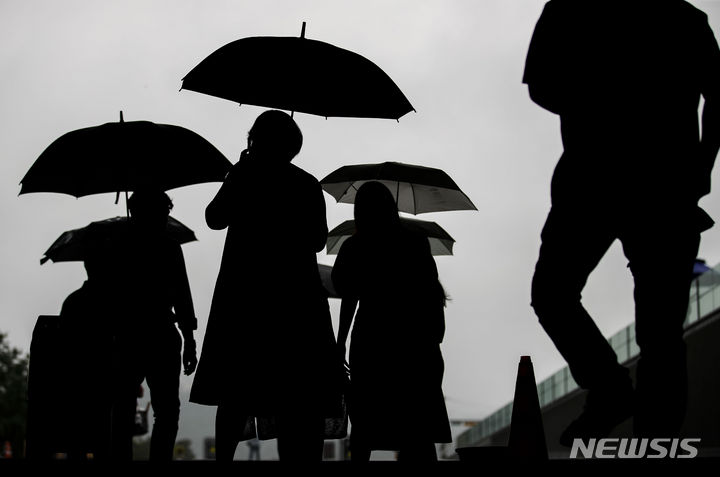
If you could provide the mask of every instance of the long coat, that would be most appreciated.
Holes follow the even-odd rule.
[[[242,159],[230,171],[217,195],[206,209],[206,221],[215,230],[228,228],[222,260],[213,298],[201,355],[190,395],[190,401],[211,406],[227,401],[249,416],[270,417],[294,410],[327,414],[336,413],[342,364],[334,351],[335,339],[325,290],[321,283],[316,256],[325,246],[327,234],[324,197],[320,184],[313,176],[290,163],[265,163],[252,159]]]

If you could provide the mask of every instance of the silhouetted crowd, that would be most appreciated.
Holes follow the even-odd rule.
[[[342,300],[337,335],[333,329],[327,293],[319,274],[316,254],[325,248],[328,232],[323,190],[317,179],[291,162],[302,147],[303,135],[291,115],[273,109],[260,114],[247,135],[247,146],[204,212],[209,228],[228,231],[199,359],[193,334],[197,326],[182,250],[164,231],[172,204],[165,191],[136,190],[129,202],[130,218],[125,232],[97,242],[86,262],[87,282],[65,300],[61,315],[71,331],[69,372],[90,398],[92,419],[74,431],[79,454],[90,451],[98,458],[130,459],[138,387],[147,379],[154,413],[150,459],[171,460],[178,427],[180,372],[195,374],[189,401],[217,407],[215,430],[217,460],[230,461],[240,441],[277,438],[281,461],[321,461],[324,440],[346,437],[350,421],[352,460],[368,461],[373,450],[395,450],[401,460],[436,461],[435,444],[452,441],[442,388],[446,297],[427,238],[403,228],[392,192],[380,182],[369,181],[357,190],[354,207],[356,233],[344,242],[333,267],[332,282]],[[581,388],[589,390],[586,406],[560,440],[569,447],[574,439],[604,438],[620,423],[633,416],[636,435],[670,437],[679,434],[686,408],[687,376],[683,327],[700,234],[714,223],[697,204],[710,190],[710,173],[720,145],[720,50],[704,13],[680,0],[582,2],[575,0],[550,0],[546,5],[530,42],[523,80],[534,103],[559,116],[564,150],[551,179],[552,206],[545,224],[531,291],[533,309]],[[615,240],[619,240],[633,276],[639,363],[635,384],[580,301],[587,279]],[[704,99],[701,124],[697,110]]]

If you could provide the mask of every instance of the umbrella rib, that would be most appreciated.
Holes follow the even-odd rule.
[[[351,181],[349,186],[343,192],[343,193],[338,200],[338,203],[348,192],[348,190],[352,188],[353,189],[357,192],[358,189],[355,186],[355,181]]]

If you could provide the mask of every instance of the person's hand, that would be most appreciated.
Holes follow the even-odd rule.
[[[188,376],[192,374],[195,370],[198,362],[196,354],[196,344],[194,339],[190,338],[185,340],[183,352],[183,361],[184,373]]]
[[[241,152],[239,162],[238,160],[239,163],[247,160],[251,157],[250,150],[248,149],[246,149]]]

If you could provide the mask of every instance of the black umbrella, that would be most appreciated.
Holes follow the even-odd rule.
[[[84,261],[89,248],[97,242],[124,232],[128,224],[128,217],[115,217],[99,221],[93,222],[87,226],[62,233],[58,239],[48,248],[40,262],[42,265],[50,259],[54,262],[75,261]],[[193,231],[179,221],[168,216],[167,235],[181,244],[197,240]]]
[[[181,89],[195,91],[239,103],[329,117],[352,117],[397,119],[414,109],[400,89],[385,72],[372,62],[359,54],[320,41],[304,38],[305,23],[300,37],[249,37],[237,40],[218,49],[203,60],[183,78]]]
[[[68,133],[55,140],[38,158],[21,181],[21,194],[36,192],[52,192],[69,194],[76,197],[100,193],[133,191],[148,187],[164,190],[207,182],[223,181],[232,164],[220,151],[198,134],[182,127],[143,121],[124,122],[121,114],[120,122],[80,129]]]
[[[431,212],[458,210],[477,210],[471,201],[445,172],[439,169],[396,162],[386,162],[377,164],[366,164],[343,166],[321,180],[322,188],[340,203],[354,203],[356,191],[364,182],[377,181],[386,185],[394,196],[399,211],[415,214]]]
[[[425,236],[428,238],[432,254],[436,256],[441,255],[452,255],[452,249],[455,241],[444,229],[434,222],[425,221],[403,217],[400,217],[401,224],[407,229]],[[326,244],[327,254],[337,254],[345,240],[354,234],[356,230],[354,220],[347,220],[336,227],[328,233],[328,238]]]

